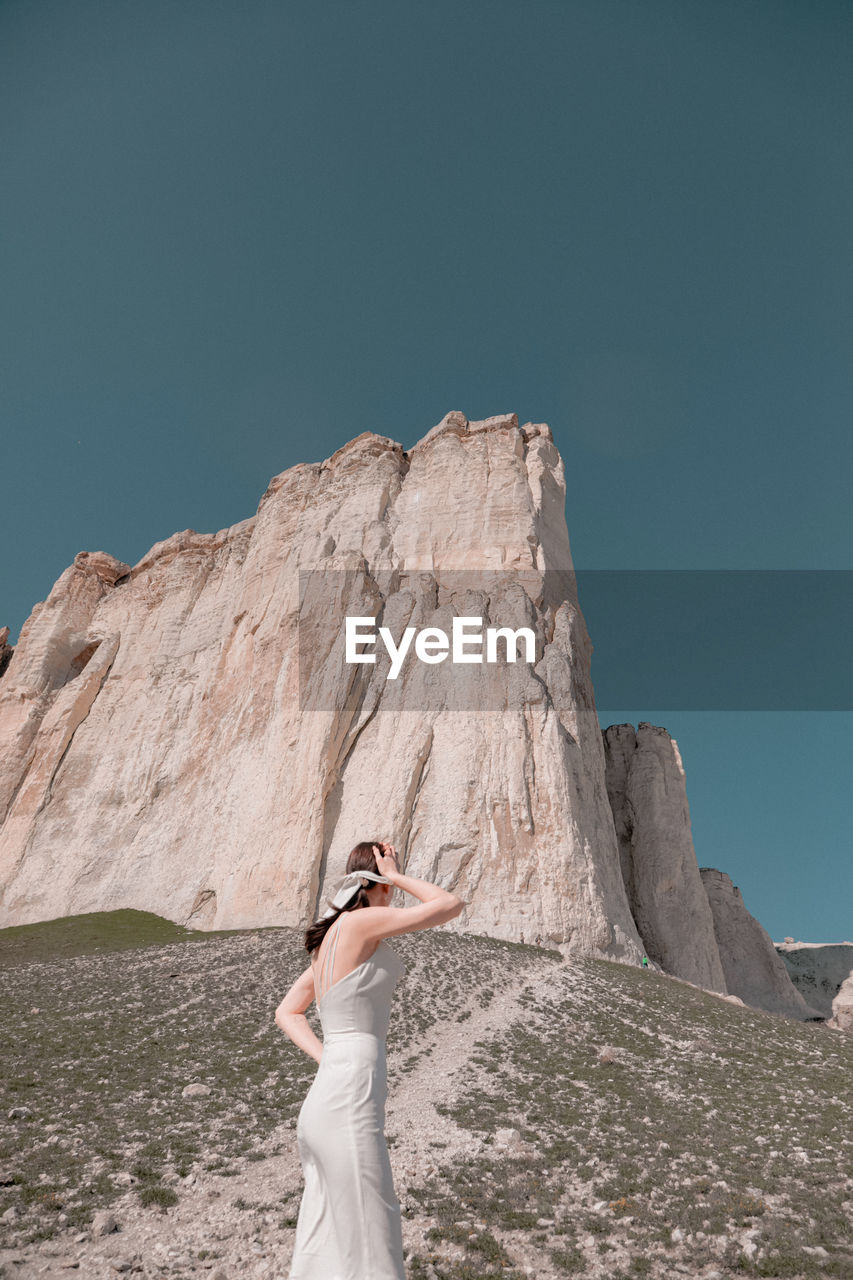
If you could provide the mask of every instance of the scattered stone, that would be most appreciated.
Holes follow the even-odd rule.
[[[113,1213],[108,1210],[102,1210],[95,1213],[92,1224],[92,1234],[97,1237],[107,1236],[118,1229],[118,1223]]]
[[[17,1171],[10,1169],[6,1169],[1,1171],[0,1172],[0,1186],[8,1186],[13,1185],[18,1181],[20,1176]]]
[[[619,1054],[619,1050],[610,1046],[604,1046],[598,1055],[598,1062],[602,1065],[608,1065],[617,1064],[621,1065]]]
[[[15,1222],[19,1216],[19,1213],[16,1207],[10,1206],[0,1217],[0,1221],[11,1223]]]
[[[15,1106],[8,1111],[8,1120],[27,1120],[33,1118],[33,1113],[27,1106]]]
[[[183,1088],[182,1093],[182,1097],[187,1098],[209,1096],[211,1093],[211,1089],[202,1083],[190,1083]]]
[[[675,1243],[681,1243],[684,1239],[684,1233],[681,1228],[677,1227],[671,1230],[671,1240]]]
[[[88,1232],[83,1231],[74,1236],[74,1244],[82,1244],[88,1241]]]

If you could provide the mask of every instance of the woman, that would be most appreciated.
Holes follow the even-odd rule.
[[[350,852],[343,882],[327,911],[307,929],[305,944],[312,962],[285,996],[274,1017],[278,1026],[320,1065],[300,1111],[296,1129],[304,1182],[289,1280],[405,1280],[400,1207],[395,1191],[384,1129],[387,1091],[385,1045],[394,988],[405,966],[386,938],[434,927],[457,917],[465,905],[456,895],[400,872],[393,845],[364,841]],[[395,886],[421,900],[417,908],[395,909],[390,904]],[[320,1042],[304,1015],[315,995],[324,1038]]]

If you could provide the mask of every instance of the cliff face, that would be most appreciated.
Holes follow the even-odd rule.
[[[81,553],[31,614],[13,651],[0,631],[0,926],[131,906],[201,928],[305,925],[323,910],[354,842],[391,838],[409,871],[456,891],[469,904],[454,928],[636,962],[645,951],[664,972],[793,1018],[820,1016],[795,990],[774,947],[726,875],[696,866],[681,756],[666,730],[646,723],[599,728],[589,673],[591,644],[578,603],[566,524],[563,464],[544,423],[519,426],[514,414],[474,423],[452,412],[408,452],[388,437],[365,432],[321,464],[296,466],[272,479],[255,516],[215,534],[179,533],[158,544],[132,568],[101,552]],[[535,636],[535,662],[452,668],[408,660],[390,680],[390,657],[376,645],[373,665],[344,662],[344,615],[374,619],[399,641],[406,627],[452,629],[454,616],[482,617],[484,626],[527,627]]]
[[[823,1015],[820,1010],[808,1005],[792,983],[785,965],[764,928],[746,909],[739,890],[725,873],[709,868],[701,868],[700,872],[712,910],[720,956],[729,993],[739,996],[745,1003],[804,1021],[810,1018],[821,1019]]]
[[[408,452],[387,437],[365,432],[321,464],[295,466],[272,480],[254,517],[215,534],[180,533],[158,544],[131,569],[103,553],[81,553],[25,625],[0,685],[0,926],[117,907],[136,907],[203,928],[304,924],[320,913],[355,841],[380,837],[395,841],[410,871],[454,890],[469,903],[459,928],[635,961],[642,949],[626,897],[604,777],[604,755],[589,675],[590,641],[577,603],[565,516],[563,464],[544,425],[519,426],[514,415],[473,422],[453,412]],[[538,638],[535,670],[519,663],[492,677],[472,668],[464,716],[444,669],[411,662],[392,683],[385,664],[343,666],[331,633],[343,612],[380,618],[397,636],[405,624],[448,626],[454,613],[530,626]]]
[[[699,871],[692,839],[684,770],[677,744],[663,728],[641,721],[636,732],[630,724],[612,725],[603,732],[606,766],[606,783],[620,849],[622,871],[633,917],[650,958],[668,972],[710,990],[728,993],[715,935],[713,916]]]

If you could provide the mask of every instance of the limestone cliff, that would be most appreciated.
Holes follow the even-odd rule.
[[[664,728],[640,721],[636,732],[630,724],[611,725],[603,732],[606,766],[606,783],[619,843],[622,870],[632,914],[649,956],[666,971],[710,990],[728,993],[715,935],[713,916],[699,872],[692,837],[684,769],[677,745]]]
[[[842,983],[832,1002],[831,1011],[832,1015],[826,1025],[832,1028],[853,1035],[853,972],[851,972]]]
[[[13,646],[8,645],[9,627],[4,627],[0,629],[0,677],[4,673],[11,659],[13,652]]]
[[[824,1016],[820,1010],[808,1005],[792,983],[785,965],[765,930],[746,908],[739,890],[727,874],[711,868],[701,868],[700,872],[712,910],[718,947],[729,993],[738,996],[747,1004],[801,1020],[820,1019]]]
[[[469,906],[450,927],[636,961],[643,950],[627,901],[604,777],[604,754],[589,674],[591,646],[577,600],[565,517],[563,465],[547,427],[504,416],[473,423],[455,411],[408,451],[386,436],[364,432],[322,463],[297,465],[272,479],[254,517],[210,535],[187,530],[158,543],[132,569],[103,553],[81,553],[26,622],[0,687],[0,925],[116,907],[136,907],[203,928],[305,924],[319,914],[354,842],[367,838],[389,838],[401,849],[406,868],[457,892]],[[444,624],[459,613],[527,625],[536,632],[536,666],[506,665],[491,681],[473,667],[461,703],[441,669],[410,664],[395,684],[384,666],[342,666],[331,620],[344,612],[380,618],[391,628]],[[304,603],[320,583],[320,606]],[[462,569],[479,575],[465,586]]]

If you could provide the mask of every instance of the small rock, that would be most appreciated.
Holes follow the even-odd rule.
[[[209,1087],[201,1083],[190,1083],[183,1088],[182,1093],[182,1097],[187,1098],[208,1096],[212,1092]]]
[[[1,1171],[0,1172],[0,1186],[7,1186],[14,1185],[19,1179],[19,1175],[17,1171],[10,1169],[6,1169]]]
[[[513,1145],[521,1142],[521,1136],[519,1130],[512,1128],[500,1129],[495,1131],[494,1140],[497,1145]]]
[[[224,1267],[217,1267],[210,1273],[209,1280],[229,1280],[228,1273]]]
[[[33,1114],[31,1110],[25,1106],[15,1106],[8,1111],[8,1120],[27,1120],[32,1118]]]
[[[618,1050],[611,1046],[604,1046],[598,1054],[598,1062],[602,1065],[610,1065],[619,1062]]]
[[[83,1231],[74,1236],[74,1244],[81,1244],[87,1242],[88,1238],[89,1238],[87,1232]]]
[[[671,1232],[671,1238],[674,1243],[681,1243],[684,1239],[684,1232],[680,1228],[676,1227]]]
[[[105,1236],[110,1234],[118,1229],[118,1224],[114,1215],[109,1210],[102,1210],[97,1212],[94,1216],[92,1224],[92,1234],[97,1237]]]
[[[19,1215],[19,1213],[16,1207],[12,1206],[5,1211],[0,1217],[0,1221],[8,1223],[12,1223],[16,1221]]]

